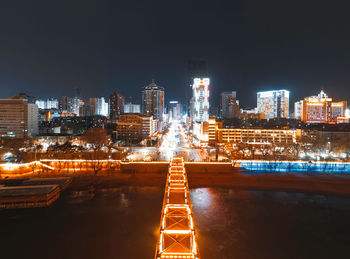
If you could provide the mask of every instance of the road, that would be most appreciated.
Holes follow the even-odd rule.
[[[168,161],[174,156],[183,156],[185,161],[202,161],[206,160],[207,156],[207,150],[199,148],[194,146],[188,133],[184,128],[182,124],[175,122],[171,124],[167,133],[162,136],[161,141],[160,147],[132,147],[128,148],[128,153],[127,158],[131,161],[142,161],[151,157],[152,157],[152,160],[164,161]]]

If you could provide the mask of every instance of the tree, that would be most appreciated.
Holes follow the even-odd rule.
[[[98,152],[104,147],[109,145],[110,144],[110,140],[104,128],[90,128],[83,134],[82,139],[88,144],[90,144],[92,149],[93,149],[93,153],[91,157],[91,160],[95,160],[91,165],[93,169],[95,174],[97,174],[99,170],[103,169],[102,168],[102,164],[100,160],[104,158],[102,152]]]
[[[90,144],[93,149],[96,150],[100,149],[104,146],[109,144],[110,141],[105,129],[103,128],[90,128],[82,135],[82,139],[88,144]]]

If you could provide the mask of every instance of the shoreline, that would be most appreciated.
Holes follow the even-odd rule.
[[[306,173],[291,172],[287,173],[278,172],[274,173],[267,172],[263,173],[254,172],[235,167],[228,163],[189,163],[185,165],[190,188],[206,188],[210,187],[235,188],[254,190],[277,191],[297,192],[341,196],[345,196],[350,197],[350,175],[346,174]],[[93,186],[96,188],[108,188],[124,186],[150,186],[164,188],[165,186],[169,163],[124,163],[116,170],[101,171],[97,173],[84,171],[71,172],[57,171],[42,171],[27,177],[29,178],[42,177],[72,177],[72,182],[68,187],[69,190],[85,190]]]

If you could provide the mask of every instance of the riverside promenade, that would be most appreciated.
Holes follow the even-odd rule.
[[[240,166],[244,162],[237,161],[232,163],[222,162],[184,162],[190,184],[190,188],[213,187],[231,187],[249,189],[299,192],[350,196],[350,175],[345,171],[340,171],[337,173],[331,171],[313,172],[292,172],[277,170],[273,171],[271,167],[264,170],[248,170]],[[89,161],[81,160],[43,160],[31,167],[21,164],[21,166],[10,166],[4,163],[0,167],[0,177],[5,178],[28,177],[57,177],[64,176],[73,178],[70,188],[85,188],[92,185],[99,187],[109,187],[125,185],[133,186],[164,186],[169,162],[125,162],[118,160]],[[255,162],[261,163],[261,161],[243,161],[249,165],[254,165]],[[347,167],[349,163],[336,163]],[[331,162],[327,165],[322,168],[331,168]],[[21,168],[25,169],[22,176]],[[272,164],[270,160],[266,165]],[[288,161],[284,163],[293,163]]]

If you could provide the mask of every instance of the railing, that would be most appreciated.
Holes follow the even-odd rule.
[[[170,258],[186,258],[199,259],[198,247],[196,241],[196,231],[195,233],[190,197],[186,173],[182,157],[174,157],[171,162],[168,173],[162,210],[159,241],[157,245],[155,259]]]

